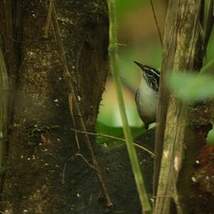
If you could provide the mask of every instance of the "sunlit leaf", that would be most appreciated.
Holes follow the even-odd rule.
[[[183,72],[179,72],[175,73],[175,72],[169,76],[168,81],[168,85],[170,89],[176,97],[177,97],[185,102],[194,102],[206,100],[207,98],[211,98],[214,97],[214,77],[210,75],[206,74],[198,74]]]
[[[209,131],[207,138],[207,144],[212,145],[214,146],[214,129],[213,129]]]

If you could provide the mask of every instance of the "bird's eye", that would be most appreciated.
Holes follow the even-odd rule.
[[[158,91],[159,85],[157,81],[155,80],[153,81],[152,82],[152,88],[157,91]]]
[[[147,79],[147,83],[150,85],[151,88],[157,91],[158,91],[159,86],[158,81],[159,80],[153,77],[155,76],[147,76],[146,81]]]

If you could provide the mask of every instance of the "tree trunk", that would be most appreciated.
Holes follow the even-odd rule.
[[[78,125],[79,116],[83,117],[87,130],[94,131],[98,108],[108,72],[108,56],[107,52],[108,42],[108,23],[107,6],[105,2],[100,0],[86,1],[75,1],[58,0],[56,5],[57,17],[60,29],[71,79],[81,111],[81,115],[77,114],[76,109],[72,110],[73,122],[70,113],[68,99],[69,92],[64,79],[64,69],[61,55],[53,28],[53,23],[51,21],[47,39],[45,34],[49,5],[46,1],[30,0],[25,0],[19,3],[21,11],[21,30],[23,37],[21,44],[21,65],[18,72],[18,80],[14,105],[14,119],[10,133],[7,168],[3,190],[3,209],[9,213],[70,213],[73,208],[70,189],[72,185],[68,172],[68,166],[75,167],[68,164],[71,160],[72,155],[77,151],[74,135],[70,129],[74,123]],[[82,152],[86,151],[84,142],[80,141]]]
[[[168,97],[168,92],[165,86],[167,75],[171,72],[179,72],[198,71],[201,67],[204,54],[202,37],[201,32],[201,20],[202,2],[193,0],[183,1],[169,1],[164,38],[164,55],[162,67],[161,91],[160,98],[161,108],[159,111],[159,117],[160,121],[156,137],[158,151],[157,161],[160,161],[162,150],[163,150],[156,202],[154,213],[160,213],[164,214],[177,212],[178,213],[207,213],[205,212],[199,212],[194,206],[190,208],[189,204],[193,193],[188,191],[192,185],[192,178],[196,156],[205,142],[205,137],[208,130],[208,119],[204,125],[199,119],[196,125],[189,117],[189,110],[193,108],[180,101],[171,93]],[[176,205],[176,210],[171,211],[172,201]],[[197,111],[192,118],[200,117]],[[195,127],[203,126],[199,131]],[[202,117],[207,117],[205,113]],[[158,175],[155,176],[157,180]],[[157,168],[159,168],[159,163]]]

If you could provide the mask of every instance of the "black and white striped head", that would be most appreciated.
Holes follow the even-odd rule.
[[[159,83],[160,75],[159,71],[152,67],[142,64],[138,62],[134,61],[134,63],[138,65],[141,69],[143,72],[143,76],[145,80],[150,87],[156,91],[158,91],[159,87]]]

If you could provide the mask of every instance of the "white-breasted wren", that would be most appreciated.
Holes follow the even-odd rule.
[[[160,72],[156,69],[138,62],[134,61],[141,69],[142,73],[142,77],[138,88],[136,92],[135,100],[138,112],[140,116],[143,121],[146,128],[148,128],[149,124],[155,122],[156,118],[157,102],[158,102],[159,86]]]

